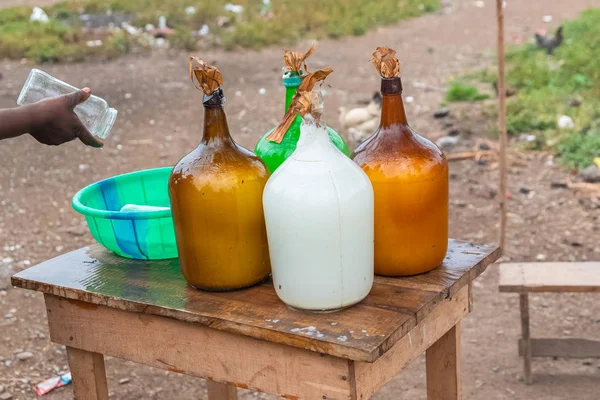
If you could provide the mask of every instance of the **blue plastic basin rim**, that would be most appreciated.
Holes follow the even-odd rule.
[[[81,199],[86,193],[93,189],[102,182],[112,179],[123,178],[130,178],[142,174],[148,173],[149,171],[172,170],[173,167],[165,167],[161,168],[142,170],[119,175],[93,183],[85,187],[76,193],[72,200],[72,207],[78,212],[86,216],[108,219],[131,220],[150,219],[167,218],[171,218],[171,210],[141,211],[115,211],[95,209],[82,204]]]

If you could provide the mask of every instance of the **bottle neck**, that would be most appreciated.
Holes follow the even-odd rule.
[[[407,121],[402,96],[402,83],[400,77],[396,77],[392,78],[381,78],[381,85],[382,102],[381,113],[381,118],[380,127],[384,129],[396,125],[407,125]]]
[[[401,91],[396,93],[384,93],[382,97],[381,120],[380,125],[383,129],[394,125],[408,125],[402,98]]]
[[[288,110],[294,96],[298,89],[298,86],[286,86],[286,92],[285,107],[284,114]]]
[[[204,105],[205,113],[202,143],[207,144],[214,142],[234,142],[230,135],[225,112],[222,105]]]
[[[298,89],[302,81],[302,77],[296,72],[291,71],[285,73],[282,80],[282,84],[286,89],[286,94],[285,107],[284,114],[288,110],[292,100]]]

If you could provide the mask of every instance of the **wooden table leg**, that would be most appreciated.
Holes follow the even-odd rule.
[[[102,354],[85,351],[67,346],[68,361],[72,377],[74,397],[75,400],[108,400],[108,390],[104,364],[104,359]]]
[[[460,366],[460,321],[444,335],[433,344],[426,352],[427,396],[428,400],[455,400],[462,399],[461,371]]]
[[[208,394],[208,400],[237,400],[237,388],[232,385],[220,383],[208,380],[207,382]]]
[[[526,384],[532,384],[531,364],[532,358],[531,346],[530,329],[529,309],[528,298],[528,294],[526,293],[520,295],[520,309],[522,333],[522,350],[524,365],[524,376]]]

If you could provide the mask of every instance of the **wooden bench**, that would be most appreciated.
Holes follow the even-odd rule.
[[[572,357],[579,358],[600,357],[600,341],[574,338],[568,339],[554,339],[530,338],[528,292],[551,292],[560,293],[577,292],[581,293],[588,292],[600,293],[600,262],[548,262],[546,263],[508,263],[500,264],[500,273],[499,288],[500,292],[520,293],[520,308],[522,332],[522,337],[518,342],[519,354],[524,357],[524,369],[525,383],[532,384],[531,367],[531,357]]]

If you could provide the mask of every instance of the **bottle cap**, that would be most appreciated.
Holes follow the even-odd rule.
[[[203,99],[203,105],[206,107],[217,106],[221,106],[225,103],[226,99],[223,92],[222,88],[219,87],[212,93],[210,95],[204,94]]]
[[[398,75],[398,77],[388,78],[382,78],[381,81],[381,93],[384,94],[401,93],[403,89],[401,79]]]
[[[286,87],[297,87],[301,84],[302,80],[302,75],[301,77],[298,73],[291,71],[286,71],[283,76],[283,85]]]

